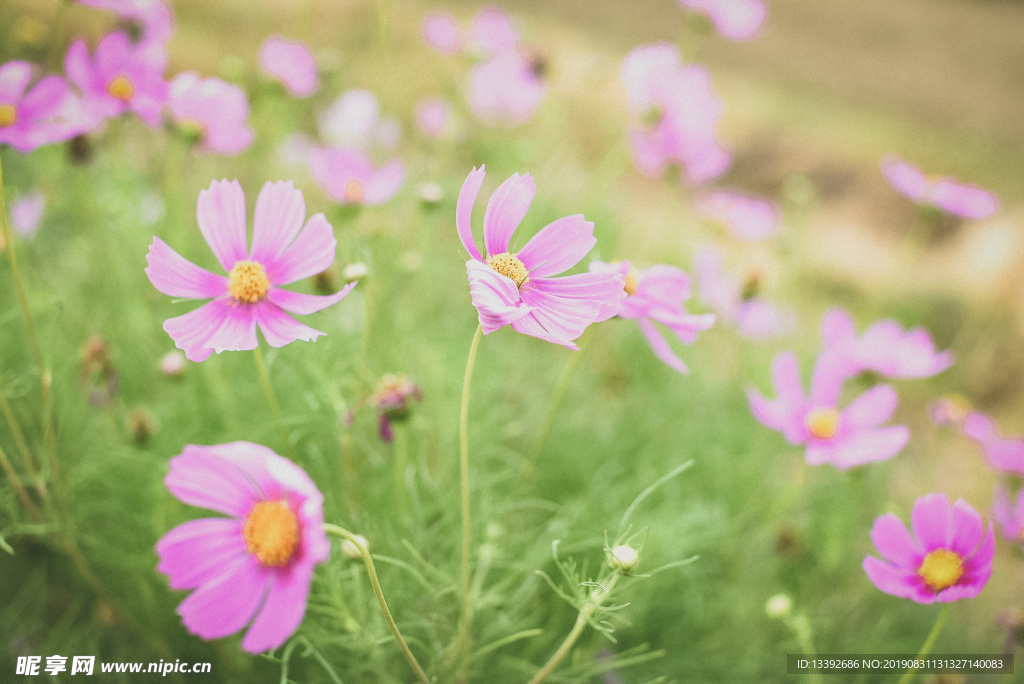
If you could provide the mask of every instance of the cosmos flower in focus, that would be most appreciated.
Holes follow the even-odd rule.
[[[402,422],[408,418],[413,400],[422,402],[423,396],[419,387],[408,378],[404,373],[384,375],[367,402],[379,410],[379,424],[381,439],[386,442],[391,442],[393,438],[392,422]]]
[[[870,371],[887,378],[925,378],[941,373],[953,364],[952,352],[936,352],[934,343],[926,330],[919,328],[906,331],[894,320],[886,319],[875,322],[858,338],[853,320],[847,312],[834,307],[826,313],[822,325],[822,336],[826,353],[834,357],[847,376],[853,376],[865,371]]]
[[[593,225],[580,214],[561,218],[544,227],[516,252],[510,251],[513,234],[524,218],[535,195],[536,187],[532,176],[515,174],[500,185],[488,202],[483,221],[483,235],[486,257],[477,247],[473,234],[472,211],[485,176],[485,168],[472,170],[461,189],[456,208],[456,224],[460,240],[471,258],[466,264],[472,299],[485,335],[508,325],[518,332],[574,349],[579,348],[573,343],[591,323],[605,320],[616,314],[625,295],[623,277],[617,272],[602,273],[594,272],[552,278],[576,265],[594,246]]]
[[[431,138],[439,138],[448,130],[453,113],[451,105],[444,99],[439,97],[427,97],[418,101],[415,107],[415,117],[418,128],[427,136]]]
[[[310,167],[313,177],[332,200],[341,204],[373,206],[386,202],[395,196],[404,184],[406,173],[405,167],[401,160],[394,159],[378,169],[365,154],[355,149],[314,146],[310,153]]]
[[[191,362],[201,362],[214,352],[248,350],[258,347],[257,326],[270,346],[280,347],[299,339],[311,341],[324,334],[293,319],[287,312],[305,316],[340,301],[356,284],[352,283],[333,295],[319,296],[285,290],[280,287],[322,273],[334,262],[336,243],[332,228],[322,213],[314,215],[304,225],[305,205],[302,193],[289,182],[265,183],[255,205],[252,247],[247,249],[245,194],[237,181],[215,181],[199,195],[197,212],[199,228],[228,276],[214,274],[191,263],[155,236],[147,257],[147,276],[158,290],[171,297],[214,300],[191,312],[165,321],[163,327]]]
[[[713,90],[710,75],[703,67],[696,65],[682,65],[678,49],[674,45],[663,43],[636,48],[626,56],[621,67],[621,76],[625,87],[628,106],[635,116],[628,133],[635,165],[640,172],[649,177],[660,177],[670,165],[679,165],[683,182],[690,185],[700,185],[716,178],[726,171],[731,162],[731,155],[722,148],[717,137],[717,126],[723,107]]]
[[[993,505],[993,516],[998,523],[1004,538],[1009,541],[1024,544],[1024,488],[1021,489],[1015,501],[1011,502],[1010,493],[1001,486],[996,489]]]
[[[696,341],[697,334],[712,327],[715,320],[714,314],[691,314],[686,310],[684,302],[690,298],[690,283],[688,275],[680,269],[666,265],[657,265],[641,270],[634,269],[628,260],[615,263],[591,261],[590,272],[618,273],[623,279],[626,298],[620,303],[616,302],[615,307],[622,307],[614,314],[622,318],[635,319],[652,349],[661,360],[680,373],[687,373],[688,369],[684,362],[677,356],[656,326],[655,322],[665,326],[684,344],[691,344]]]
[[[163,49],[144,49],[137,45],[132,45],[127,35],[118,31],[105,36],[96,48],[94,61],[90,59],[85,40],[78,40],[70,46],[65,59],[65,67],[69,79],[80,91],[84,99],[84,106],[99,120],[121,115],[128,110],[135,112],[149,127],[156,128],[161,125],[163,107],[167,99],[167,83],[162,79],[168,57]]]
[[[157,543],[158,570],[168,576],[172,590],[194,590],[177,608],[187,629],[204,639],[218,639],[248,628],[241,647],[254,654],[282,646],[303,620],[315,565],[327,561],[331,549],[324,530],[321,492],[302,469],[264,446],[248,442],[236,442],[212,446],[186,445],[181,455],[172,459],[165,483],[172,494],[185,503],[213,510],[228,516],[193,520],[175,527]]]
[[[999,210],[999,199],[992,193],[982,188],[972,185],[963,184],[948,176],[928,176],[920,168],[892,155],[883,158],[881,162],[882,171],[892,186],[914,202],[920,205],[935,207],[949,213],[967,219],[982,219],[990,217]]]
[[[319,88],[319,82],[316,63],[311,53],[304,43],[297,41],[287,41],[282,36],[274,35],[266,39],[260,47],[259,58],[261,69],[271,77],[280,82],[293,97],[304,98],[313,94]]]
[[[755,418],[764,425],[782,433],[790,444],[806,445],[806,460],[811,465],[829,463],[842,470],[867,463],[890,459],[908,444],[910,433],[905,426],[882,426],[895,412],[898,399],[895,390],[887,385],[878,385],[863,393],[842,410],[838,405],[845,375],[825,356],[819,357],[813,372],[810,396],[805,396],[796,357],[792,352],[782,352],[775,358],[772,370],[772,381],[777,399],[769,400],[751,386],[746,391]]]
[[[735,41],[746,41],[756,38],[767,16],[767,7],[764,0],[678,0],[680,6],[686,9],[704,14],[722,36]]]
[[[45,210],[46,198],[42,190],[37,190],[18,198],[11,203],[10,212],[12,225],[17,232],[24,237],[31,237],[35,235]]]
[[[254,133],[247,123],[249,111],[245,92],[237,86],[215,78],[201,79],[195,72],[183,72],[170,83],[168,104],[172,117],[180,130],[195,136],[200,149],[224,155],[235,155],[247,149],[253,141]]]
[[[533,61],[516,51],[506,51],[477,64],[470,71],[467,95],[469,107],[476,117],[486,124],[515,126],[524,124],[532,119],[546,93],[546,85]]]
[[[49,76],[40,80],[31,89],[27,88],[32,79],[32,65],[22,61],[12,61],[0,66],[0,144],[9,144],[20,152],[28,152],[42,145],[67,140],[82,131],[61,124],[63,109],[71,98],[71,94],[64,80],[56,76]]]
[[[724,190],[715,190],[701,195],[696,199],[695,208],[699,215],[724,225],[733,236],[743,241],[761,241],[776,235],[781,231],[782,221],[779,210],[769,201],[734,191]]]
[[[924,604],[954,601],[977,596],[985,586],[991,574],[995,545],[994,531],[991,523],[986,534],[983,517],[961,498],[951,506],[946,495],[933,493],[917,498],[911,515],[913,537],[898,516],[887,514],[877,518],[871,532],[871,538],[882,559],[868,555],[863,562],[863,568],[874,585],[883,592]]]
[[[984,451],[986,460],[992,468],[999,471],[1013,473],[1024,476],[1024,438],[1018,437],[1004,437],[1000,435],[993,420],[988,416],[979,412],[971,412],[963,421],[961,428],[964,435],[978,443]]]
[[[793,314],[781,310],[761,294],[759,279],[750,279],[745,285],[738,277],[725,272],[723,255],[717,247],[705,246],[697,251],[694,260],[694,267],[700,300],[723,320],[731,322],[740,334],[749,339],[763,340],[785,335],[794,329],[795,323]]]

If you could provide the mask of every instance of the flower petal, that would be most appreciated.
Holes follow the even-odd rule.
[[[244,193],[238,181],[221,180],[212,182],[209,189],[200,192],[197,207],[197,219],[201,232],[225,271],[230,271],[236,262],[247,258],[246,229],[246,214]]]
[[[756,420],[769,428],[783,433],[789,442],[794,444],[802,442],[803,427],[797,419],[792,406],[782,401],[772,401],[768,399],[753,387],[747,387],[746,393],[752,412]]]
[[[536,191],[536,186],[532,176],[528,174],[521,176],[517,173],[510,177],[499,186],[489,200],[485,212],[483,226],[483,235],[488,258],[508,251],[512,234],[521,223],[531,204]]]
[[[209,272],[184,258],[158,237],[154,237],[146,258],[148,265],[145,272],[156,289],[169,296],[199,299],[212,298],[225,295],[228,290],[228,281],[226,277]]]
[[[875,546],[884,558],[894,564],[904,569],[917,570],[924,555],[916,540],[910,534],[903,522],[896,516],[892,514],[887,514],[877,518],[871,531],[871,538]]]
[[[772,368],[772,382],[779,401],[789,406],[795,415],[805,406],[806,402],[800,378],[798,361],[795,354],[791,352],[782,352],[776,356]]]
[[[957,499],[953,506],[951,519],[952,533],[949,548],[964,558],[971,556],[978,548],[985,531],[984,521],[981,515],[962,499]]]
[[[205,342],[205,346],[212,349],[218,353],[225,351],[243,351],[257,349],[258,341],[256,333],[256,312],[260,305],[246,304],[238,304],[231,302],[226,308],[223,325]]]
[[[276,286],[285,285],[323,272],[334,262],[337,242],[331,225],[321,212],[310,218],[296,239],[274,260],[264,264],[271,283]]]
[[[530,313],[531,308],[522,303],[519,290],[512,280],[498,273],[488,266],[476,260],[469,260],[466,265],[472,301],[478,312],[478,318],[484,334],[488,334],[517,320]]]
[[[391,199],[398,193],[405,181],[406,171],[404,163],[398,159],[394,159],[381,168],[373,171],[364,184],[364,204],[370,206],[379,205]]]
[[[904,426],[893,426],[885,428],[868,430],[828,444],[822,444],[821,448],[828,454],[825,461],[842,470],[872,462],[883,461],[893,457],[906,446],[910,438],[909,430]]]
[[[872,428],[882,424],[890,418],[896,409],[898,401],[898,395],[892,387],[887,385],[878,385],[865,392],[852,401],[842,412],[843,420],[853,427],[860,428]]]
[[[298,315],[307,315],[319,311],[340,301],[357,285],[356,281],[348,284],[340,291],[331,295],[310,295],[277,288],[273,288],[269,291],[267,299],[286,311]]]
[[[475,244],[472,227],[472,211],[481,186],[486,174],[483,164],[479,169],[475,168],[469,174],[460,191],[456,209],[456,224],[459,237],[461,242],[472,258],[481,262],[483,258]]]
[[[620,312],[626,299],[623,277],[618,270],[597,271],[553,278],[530,278],[523,286],[522,290],[534,290],[561,298],[594,301],[600,305],[600,312],[593,322],[599,322],[609,319]]]
[[[256,306],[256,321],[268,344],[276,348],[284,346],[296,340],[313,341],[325,333],[316,330],[294,319],[275,304],[269,301],[264,301]]]
[[[856,337],[856,329],[853,321],[849,313],[842,309],[832,308],[824,315],[821,332],[823,344],[828,351],[852,343]]]
[[[952,537],[952,509],[945,494],[931,493],[918,498],[914,506],[912,514],[912,523],[914,532],[918,539],[924,552],[928,553],[938,548],[948,548]]]
[[[833,407],[837,406],[845,379],[845,375],[838,360],[827,354],[822,354],[817,359],[812,375],[810,399],[812,405],[816,407]]]
[[[31,78],[32,73],[30,63],[22,61],[12,61],[0,66],[0,103],[8,104],[19,102]]]
[[[641,318],[636,321],[655,354],[660,359],[669,366],[680,373],[686,374],[689,372],[687,367],[683,361],[674,353],[671,347],[651,320],[646,318]]]
[[[519,292],[523,302],[532,308],[532,316],[552,337],[565,341],[576,340],[596,318],[600,312],[602,302],[594,300],[569,299],[548,294],[536,288],[523,287]]]
[[[281,646],[297,628],[301,622],[305,613],[313,571],[313,565],[292,563],[287,566],[276,569],[271,576],[271,585],[265,601],[243,640],[242,648],[251,653],[258,653]]]
[[[156,544],[156,551],[160,558],[158,570],[167,575],[171,589],[190,589],[214,580],[224,573],[224,568],[241,560],[248,552],[242,533],[242,522],[235,518],[205,518],[187,522],[172,529]]]
[[[305,204],[302,192],[295,188],[292,181],[280,181],[273,183],[268,181],[263,187],[257,199],[254,214],[254,227],[251,254],[251,259],[261,264],[274,263],[302,229],[305,218]]]
[[[516,254],[533,277],[544,277],[558,274],[578,264],[597,243],[593,235],[594,223],[585,220],[582,214],[561,218],[544,227]]]
[[[199,362],[206,360],[214,351],[205,343],[224,325],[231,308],[230,298],[224,297],[210,302],[188,314],[165,320],[163,328],[173,339],[178,349],[182,350],[190,361]]]
[[[898,597],[910,599],[918,603],[929,604],[934,601],[934,597],[930,589],[927,589],[914,570],[907,570],[893,566],[873,556],[867,556],[864,560],[862,566],[871,582],[881,591]]]
[[[181,455],[170,459],[170,471],[163,481],[173,495],[185,503],[199,507],[206,508],[239,518],[246,516],[255,502],[267,496],[262,486],[266,478],[253,476],[260,470],[253,467],[259,460],[265,447],[248,443],[241,442],[210,447],[186,445]]]
[[[252,555],[247,555],[244,560],[229,568],[217,579],[199,587],[179,605],[177,611],[182,617],[184,624],[190,631],[204,639],[214,639],[224,637],[241,630],[250,620],[266,594],[269,586],[270,574]]]

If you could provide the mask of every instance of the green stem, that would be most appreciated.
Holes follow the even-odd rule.
[[[468,431],[469,401],[472,375],[478,348],[482,335],[482,327],[478,325],[472,341],[465,370],[461,402],[459,431],[460,449],[461,525],[462,529],[460,578],[461,594],[461,609],[457,640],[460,646],[461,656],[459,670],[459,680],[464,681],[468,670],[471,645],[471,623],[472,617],[471,600],[471,569],[470,564],[471,540],[470,491],[469,472]]]
[[[0,448],[0,467],[12,484],[20,501],[34,521],[38,523],[42,519],[39,511],[25,489],[20,479],[11,464],[2,448]]]
[[[408,446],[405,428],[401,421],[391,421],[391,427],[393,436],[395,491],[396,504],[400,513],[406,513],[408,508],[408,502],[405,492],[405,474],[408,464]]]
[[[806,654],[811,659],[815,658],[816,650],[813,643],[813,634],[810,622],[806,615],[802,613],[789,620],[787,624],[796,637],[802,652]],[[813,684],[820,684],[824,681],[820,672],[813,671],[809,674],[810,680]]]
[[[373,560],[368,550],[361,540],[352,533],[345,529],[333,524],[324,524],[325,531],[346,539],[356,546],[366,566],[370,581],[385,619],[389,626],[396,641],[413,670],[418,680],[423,684],[431,684],[430,680],[409,648],[394,619],[387,604],[380,585]]]
[[[282,419],[282,415],[274,394],[270,379],[263,357],[260,347],[258,345],[254,351],[254,356],[258,374],[263,391],[276,421],[281,424]]]
[[[3,413],[11,431],[25,467],[34,479],[34,485],[37,492],[44,501],[48,499],[48,493],[27,443],[10,405],[0,388],[0,409]]]
[[[616,573],[604,589],[596,588],[581,609],[573,628],[559,647],[546,663],[529,682],[529,684],[538,684],[549,676],[571,650],[594,614],[604,601],[611,593],[621,575]]]
[[[948,617],[951,607],[951,603],[945,603],[942,608],[931,631],[915,659],[921,659],[927,656],[931,651]],[[908,684],[912,679],[917,670],[916,668],[910,668],[900,679],[898,684]]]

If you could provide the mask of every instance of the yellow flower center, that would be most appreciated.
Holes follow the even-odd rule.
[[[960,580],[964,572],[962,559],[958,554],[947,549],[938,549],[929,553],[923,560],[918,570],[918,574],[936,593],[954,585]]]
[[[520,287],[526,280],[528,276],[528,272],[521,260],[513,253],[509,252],[505,252],[491,257],[485,262],[495,271],[511,279]]]
[[[107,84],[107,92],[113,97],[124,102],[129,101],[135,93],[135,87],[126,75],[118,75]]]
[[[255,261],[241,260],[236,263],[229,273],[229,293],[237,302],[254,304],[262,300],[266,295],[270,287],[270,282],[264,267]]]
[[[624,289],[627,296],[631,296],[635,294],[639,287],[639,278],[635,269],[630,268],[625,278]]]
[[[365,198],[365,195],[363,183],[357,179],[350,179],[346,185],[343,198],[346,203],[355,204],[362,204]]]
[[[3,128],[11,126],[15,124],[17,120],[17,107],[12,104],[0,104],[0,128]]]
[[[840,420],[840,415],[838,411],[832,408],[819,408],[811,411],[806,418],[806,426],[811,435],[819,439],[827,440],[832,438],[837,434]]]
[[[242,532],[248,551],[256,556],[264,566],[280,567],[286,565],[293,556],[298,546],[300,536],[299,521],[286,501],[277,501],[260,501],[253,506],[244,523]]]

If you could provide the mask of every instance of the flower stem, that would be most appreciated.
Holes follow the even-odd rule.
[[[25,489],[20,479],[11,464],[2,448],[0,448],[0,466],[11,483],[14,488],[19,499],[32,519],[37,523],[42,519],[39,511]]]
[[[408,500],[405,490],[405,474],[408,464],[408,448],[407,435],[403,421],[392,421],[391,426],[393,434],[394,463],[395,493],[396,505],[400,513],[404,514],[408,512]]]
[[[370,581],[385,619],[389,626],[396,641],[413,670],[418,680],[423,684],[431,684],[430,680],[409,648],[398,627],[390,611],[383,594],[371,555],[366,547],[359,538],[347,530],[336,525],[326,523],[323,528],[328,532],[344,538],[356,546],[366,566]]]
[[[931,651],[948,617],[951,607],[951,603],[945,603],[942,608],[931,631],[915,659],[921,659],[927,656]],[[910,668],[900,679],[898,684],[908,684],[912,679],[918,668]]]
[[[48,493],[39,472],[27,443],[10,405],[0,387],[0,409],[3,413],[8,424],[19,451],[25,467],[34,479],[34,486],[37,492],[44,501],[48,500]]]
[[[530,681],[529,684],[538,684],[549,676],[571,650],[582,633],[593,615],[611,593],[622,574],[616,573],[604,588],[596,588],[591,594],[580,610],[576,621],[572,629],[560,646],[545,664]]]
[[[471,645],[470,627],[472,618],[471,597],[471,571],[470,562],[471,532],[468,433],[469,401],[472,375],[478,348],[482,335],[482,327],[478,325],[472,341],[465,370],[461,403],[459,432],[460,446],[461,525],[462,529],[460,578],[461,594],[461,609],[457,640],[460,646],[459,680],[464,681],[468,670]]]
[[[254,350],[254,356],[258,374],[264,393],[275,419],[279,424],[282,420],[282,415],[274,394],[270,379],[263,357],[260,347],[258,345]]]

